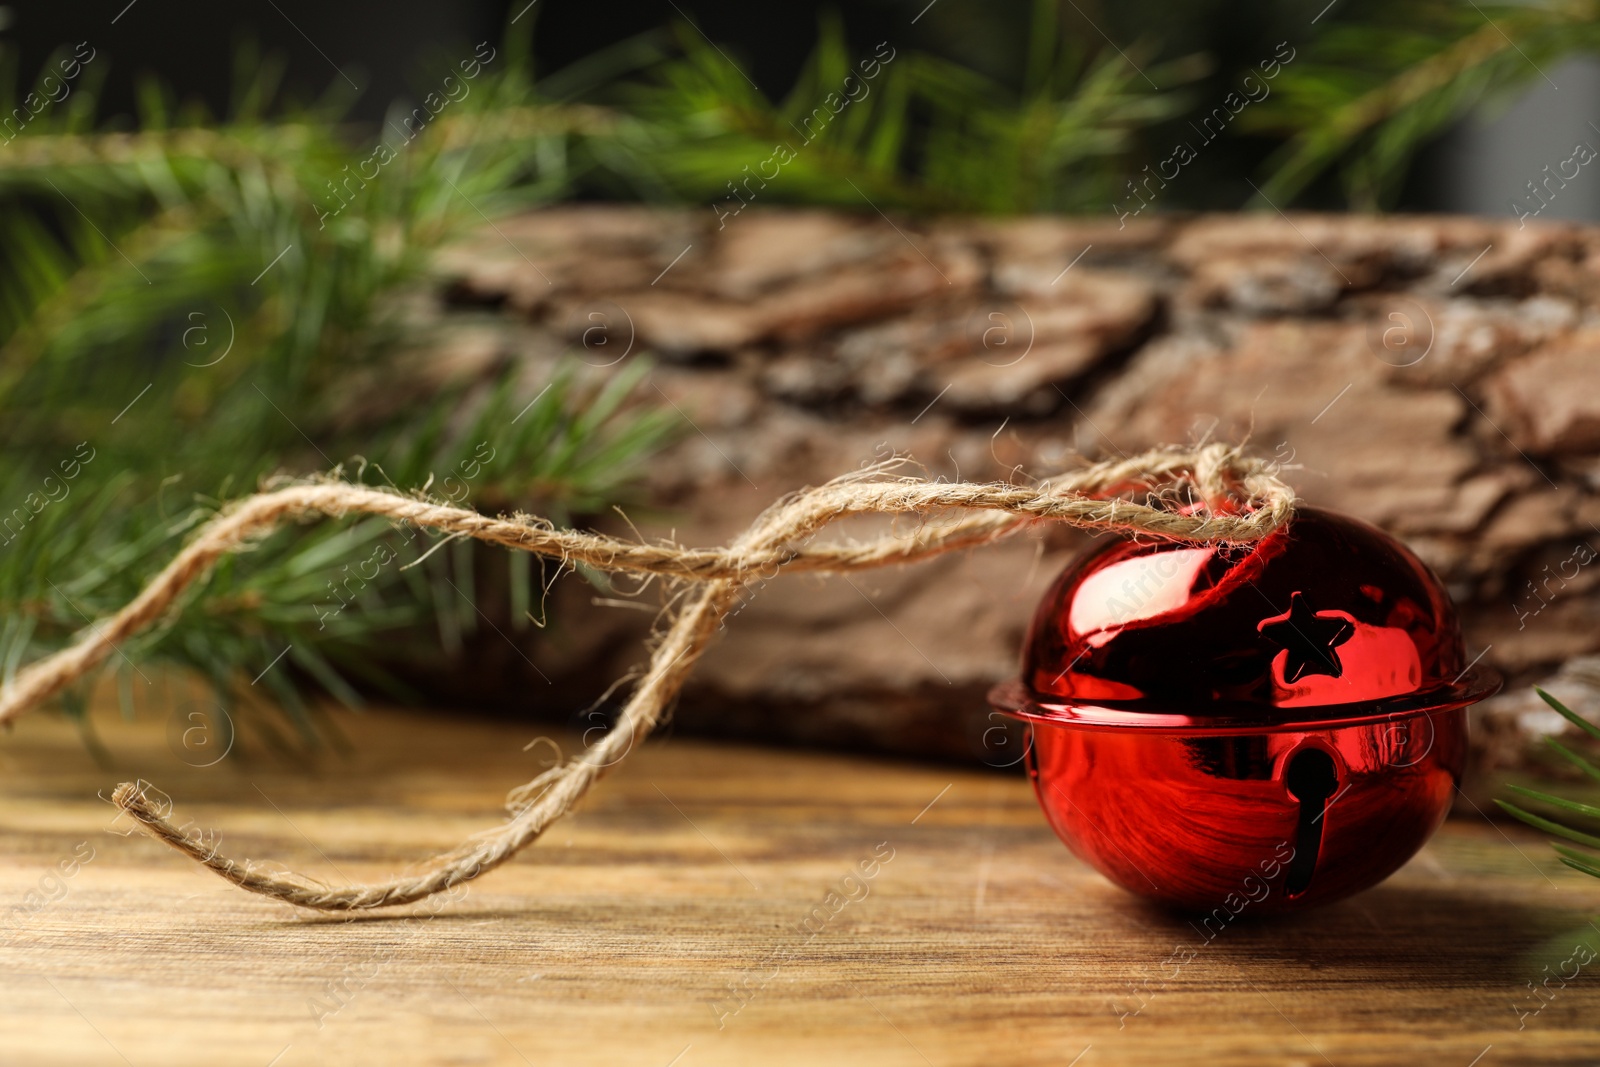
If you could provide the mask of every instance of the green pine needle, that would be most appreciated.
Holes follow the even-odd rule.
[[[1541,699],[1570,722],[1595,738],[1600,740],[1600,727],[1574,712],[1547,691],[1538,686],[1533,686],[1534,690]]]
[[[1496,804],[1510,815],[1534,827],[1579,843],[1600,849],[1600,837],[1579,831],[1534,814],[1509,802],[1497,799]]]
[[[1600,865],[1564,855],[1560,858],[1562,863],[1585,874],[1596,877],[1600,877]]]
[[[1600,780],[1600,767],[1553,738],[1546,736],[1545,741],[1547,746],[1553,749],[1569,762],[1591,777]]]
[[[1575,801],[1516,785],[1507,786],[1511,791],[1546,804],[1592,818],[1600,818],[1600,807]]]
[[[1534,813],[1508,801],[1496,799],[1496,804],[1513,817],[1537,829],[1591,848],[1600,849],[1600,837]],[[1600,807],[1517,785],[1508,785],[1511,792],[1556,809],[1588,818],[1600,818]],[[1590,875],[1600,878],[1600,858],[1554,842],[1552,846],[1560,856],[1563,864]],[[1547,704],[1571,723],[1593,737],[1600,739],[1600,728],[1574,712],[1542,688],[1535,686],[1535,691]],[[1600,770],[1594,763],[1552,738],[1546,738],[1546,742],[1570,762],[1593,778],[1600,779]]]
[[[1586,873],[1600,877],[1600,858],[1590,853],[1581,852],[1572,848],[1558,844],[1552,844],[1553,849],[1560,854],[1564,863]]]

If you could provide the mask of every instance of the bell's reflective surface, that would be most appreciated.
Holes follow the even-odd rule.
[[[1406,862],[1436,829],[1448,809],[1466,758],[1465,708],[1499,687],[1493,671],[1466,665],[1457,616],[1437,578],[1399,542],[1364,522],[1302,507],[1289,524],[1255,544],[1205,546],[1120,539],[1067,568],[1042,601],[1028,637],[1021,680],[995,687],[990,702],[1031,724],[1029,766],[1042,807],[1055,830],[1077,855],[1128,890],[1186,909],[1265,913],[1331,901],[1376,884]]]

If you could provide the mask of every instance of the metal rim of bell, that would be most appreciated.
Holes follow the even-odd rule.
[[[1359,725],[1458,709],[1474,704],[1496,693],[1503,683],[1500,674],[1490,667],[1473,665],[1447,685],[1378,700],[1367,700],[1346,704],[1297,707],[1267,706],[1250,703],[1207,703],[1202,714],[1170,711],[1170,701],[1079,702],[1049,700],[1032,691],[1019,678],[1002,682],[992,688],[987,697],[993,709],[1024,721],[1076,727],[1226,734],[1303,730],[1309,727]]]

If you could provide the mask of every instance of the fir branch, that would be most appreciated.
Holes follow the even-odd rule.
[[[1497,799],[1496,804],[1511,816],[1539,830],[1594,849],[1600,849],[1600,837],[1527,810],[1511,802]],[[1552,808],[1592,819],[1600,818],[1600,807],[1517,785],[1511,785],[1512,792]],[[1600,739],[1600,727],[1574,712],[1545,690],[1536,686],[1535,691],[1549,706],[1569,722],[1593,738]],[[1559,844],[1553,844],[1564,864],[1584,873],[1600,877],[1600,856],[1584,853]],[[1547,738],[1548,744],[1559,754],[1590,776],[1600,778],[1600,771],[1592,762],[1551,738]]]
[[[645,457],[678,432],[677,422],[638,403],[641,360],[600,387],[579,385],[570,369],[532,387],[507,370],[490,383],[456,383],[419,404],[393,405],[355,424],[343,414],[356,392],[393,378],[397,343],[426,344],[407,306],[431,298],[433,252],[495,216],[565,196],[582,161],[567,148],[606,129],[596,108],[547,104],[511,46],[445,113],[358,137],[326,106],[271,119],[271,70],[245,81],[234,118],[200,126],[151,91],[136,133],[86,129],[88,86],[79,85],[71,109],[39,116],[0,152],[0,416],[8,462],[0,480],[0,685],[23,664],[70,640],[92,619],[126,601],[195,524],[278,469],[317,470],[360,455],[357,474],[492,509],[531,506],[556,514],[578,515],[626,498]],[[217,568],[159,626],[127,645],[111,667],[123,692],[163,662],[208,678],[225,707],[280,707],[302,743],[322,736],[315,705],[301,696],[302,678],[346,701],[373,687],[404,695],[382,664],[435,623],[448,643],[477,624],[471,552],[442,551],[405,570],[431,546],[385,525],[355,523],[270,539]],[[213,317],[214,345],[192,347],[196,308]],[[287,736],[259,720],[251,728],[277,744]],[[256,677],[272,702],[245,699]]]
[[[1389,22],[1334,27],[1305,49],[1309,55],[1285,67],[1274,96],[1245,117],[1244,128],[1288,135],[1288,139],[1269,159],[1260,202],[1289,203],[1330,167],[1341,166],[1348,194],[1355,205],[1371,211],[1393,200],[1413,155],[1422,144],[1485,103],[1544,77],[1543,71],[1568,56],[1600,50],[1600,11],[1592,0],[1539,5],[1492,4],[1457,7],[1406,7]]]
[[[998,213],[1103,209],[1136,149],[1136,133],[1181,111],[1182,92],[1155,90],[1123,54],[1089,55],[1053,21],[1054,4],[1041,0],[1035,7],[1049,17],[1035,42],[1035,58],[1021,88],[1011,88],[935,56],[895,49],[852,55],[837,20],[824,19],[820,39],[794,87],[779,101],[768,100],[725,53],[686,31],[681,37],[682,56],[656,67],[649,82],[627,86],[619,104],[629,117],[615,128],[619,152],[597,147],[611,167],[647,195],[702,199],[732,198],[735,186],[780,201],[862,207],[863,197],[880,206],[914,210]],[[1163,85],[1180,86],[1204,73],[1204,62],[1192,56],[1150,69]],[[781,176],[754,173],[775,164]]]

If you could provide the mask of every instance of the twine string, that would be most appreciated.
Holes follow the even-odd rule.
[[[893,475],[901,460],[880,463],[777,501],[726,548],[691,549],[560,528],[531,516],[491,517],[386,490],[339,482],[297,483],[247,497],[215,516],[122,610],[89,626],[73,644],[23,669],[0,694],[0,724],[83,678],[123,642],[177,608],[181,594],[225,555],[243,550],[287,522],[370,513],[398,523],[606,570],[693,584],[654,639],[649,664],[611,730],[579,756],[540,775],[508,796],[509,818],[410,873],[381,883],[334,886],[227,857],[176,827],[143,781],[120,784],[111,799],[142,830],[245,890],[309,908],[334,911],[404,905],[449,889],[505,863],[573,808],[598,779],[644,740],[665,715],[744,587],[783,570],[835,574],[911,562],[1004,538],[1040,520],[1189,541],[1251,541],[1263,538],[1291,518],[1295,496],[1269,463],[1217,442],[1194,449],[1164,448],[1083,468],[1033,486],[935,481]],[[924,518],[911,533],[812,544],[813,536],[838,519],[867,513]],[[1188,486],[1199,503],[1157,491]],[[953,517],[939,525],[925,520],[946,513]]]

